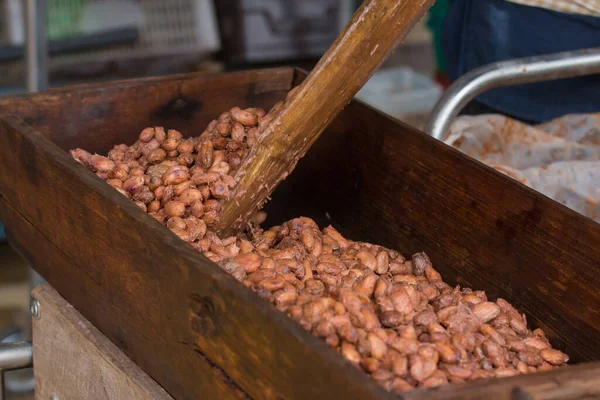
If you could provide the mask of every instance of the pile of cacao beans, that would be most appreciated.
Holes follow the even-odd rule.
[[[166,130],[161,127],[148,127],[141,132],[138,141],[130,146],[124,144],[116,145],[106,157],[78,149],[70,151],[73,158],[89,168],[110,185],[160,222],[164,223],[178,236],[198,249],[206,248],[198,243],[205,238],[208,228],[219,221],[220,201],[229,199],[230,191],[235,185],[233,175],[250,147],[257,140],[258,132],[271,118],[263,109],[252,108],[244,110],[235,107],[211,122],[206,130],[198,137],[185,139],[178,130]],[[260,212],[255,217],[255,222],[260,223],[265,214]]]
[[[159,127],[145,128],[134,145],[117,145],[105,157],[77,149],[71,152],[73,157],[223,269],[336,350],[352,364],[366,372],[388,391],[398,392],[484,378],[503,377],[548,370],[566,364],[568,356],[550,345],[543,331],[528,329],[526,318],[503,299],[490,300],[483,291],[448,286],[425,253],[419,253],[407,258],[398,252],[376,245],[348,240],[331,226],[321,230],[313,220],[301,217],[266,230],[259,227],[266,215],[259,211],[248,230],[227,238],[220,238],[210,229],[219,219],[220,201],[228,199],[235,185],[234,174],[247,152],[257,141],[262,130],[280,107],[280,103],[268,114],[263,110],[234,108],[215,119],[199,137],[185,139],[180,132]]]

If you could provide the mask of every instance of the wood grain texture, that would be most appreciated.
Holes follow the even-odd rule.
[[[322,58],[307,78],[281,110],[274,115],[273,119],[261,134],[257,145],[252,148],[236,173],[237,186],[230,200],[224,203],[217,229],[225,235],[231,234],[245,225],[256,211],[262,207],[277,185],[291,173],[299,159],[303,157],[325,128],[348,103],[374,72],[431,6],[434,0],[370,0],[364,2],[335,42]]]
[[[170,389],[174,385],[181,385],[178,390],[185,391],[184,384],[193,379],[195,383],[189,387],[193,393],[194,388],[209,397],[232,399],[246,399],[244,393],[234,384],[199,351],[194,358],[182,351],[188,346],[175,342],[164,342],[162,338],[148,334],[147,330],[152,331],[153,327],[140,327],[140,323],[123,317],[128,307],[134,307],[125,299],[119,297],[120,304],[116,304],[102,296],[110,296],[111,291],[103,289],[100,282],[102,274],[97,272],[85,265],[78,265],[42,232],[16,210],[0,196],[0,216],[3,223],[8,229],[7,236],[12,246],[23,255],[46,280],[60,287],[64,297],[68,298],[87,319],[97,321],[92,323],[139,366],[177,399],[190,397],[177,397],[177,389]],[[164,358],[175,357],[176,366]],[[169,375],[164,368],[171,368]],[[193,351],[194,347],[190,344],[189,351]],[[165,319],[158,317],[153,321]],[[113,288],[118,292],[121,288]],[[113,320],[108,322],[101,319]],[[65,249],[69,253],[73,250]]]
[[[47,284],[34,289],[33,296],[40,302],[41,318],[33,318],[33,338],[35,393],[35,398],[39,400],[47,400],[54,394],[60,399],[115,400],[129,399],[134,400],[173,400],[169,395],[88,321]]]
[[[97,83],[58,88],[34,96],[24,95],[9,97],[0,97],[0,109],[9,109],[12,115],[22,118],[24,122],[36,127],[38,131],[46,135],[63,150],[71,150],[73,142],[90,152],[107,152],[117,143],[134,144],[141,130],[149,126],[162,126],[166,128],[180,130],[187,136],[199,136],[211,120],[218,117],[221,113],[235,106],[246,107],[260,106],[269,109],[292,88],[295,71],[291,68],[278,68],[267,70],[217,75],[202,73],[187,74],[164,77],[136,79],[105,83]]]
[[[217,398],[296,399],[338,397],[351,399],[387,398],[382,389],[326,345],[228,275],[73,160],[46,137],[18,119],[2,111],[0,115],[0,208],[0,216],[11,242],[53,286],[62,296],[176,399]],[[232,79],[248,92],[252,87],[237,74],[211,80],[199,77],[206,85],[194,95],[201,102],[210,102],[212,83]],[[82,147],[91,142],[94,132],[82,131],[80,135],[61,140],[68,147]],[[73,107],[70,113],[70,120],[81,120],[79,126],[91,125],[87,107]],[[146,87],[141,83],[128,91],[136,93],[135,98],[152,97],[152,83],[144,97]],[[64,101],[67,105],[72,97],[87,98],[90,103],[95,102],[87,90],[70,93]],[[59,96],[47,108],[57,116],[64,105]],[[61,135],[50,118],[43,121],[45,132]],[[279,88],[294,75],[288,69],[288,76],[279,80]],[[141,104],[137,104],[143,114],[150,112]],[[33,96],[25,102],[35,103],[40,98]],[[123,100],[121,104],[132,107],[135,103]],[[112,114],[107,117],[107,124],[114,124]],[[99,97],[97,106],[107,100]],[[134,127],[138,133],[145,125]]]
[[[122,137],[132,138],[153,119],[154,112],[177,98],[167,78],[159,85],[166,94],[162,105],[155,81],[121,82],[105,86],[68,90],[43,104],[42,112],[26,104],[41,104],[47,93],[14,100],[22,118],[28,119],[35,129],[6,114],[12,103],[6,99],[0,125],[0,215],[11,243],[76,309],[176,399],[215,398],[299,399],[310,398],[392,398],[331,350],[239,284],[74,161],[37,131],[42,131],[66,149],[94,144],[97,151],[105,151]],[[600,360],[600,294],[600,227],[595,223],[409,127],[388,118],[355,101],[340,114],[300,163],[296,171],[277,189],[267,207],[271,224],[302,215],[312,217],[322,226],[331,223],[352,239],[369,241],[401,250],[405,255],[425,250],[448,282],[485,290],[492,299],[502,295],[526,313],[532,327],[544,327],[554,345],[567,352],[575,363]],[[221,94],[220,103],[232,106],[240,100],[262,107],[282,99],[291,82],[300,83],[305,76],[286,69],[232,75],[176,77],[171,84],[175,87],[186,81],[188,99],[209,105],[216,90],[211,86],[236,87],[226,81],[233,78],[241,87]],[[223,111],[207,107],[196,110],[191,118],[175,113],[170,120],[188,134],[196,129],[196,121],[208,121]],[[484,397],[487,381],[444,389],[458,400],[475,392]],[[112,107],[101,121],[87,111],[102,107],[108,96],[115,96],[128,112]],[[569,367],[552,372],[552,380],[576,381]],[[70,122],[83,129],[76,135],[62,131],[67,107]],[[540,383],[533,375],[502,380],[506,388],[524,379]],[[575,367],[593,377],[597,367],[590,363]],[[430,392],[412,392],[410,399],[426,399]],[[274,90],[254,98],[257,86]],[[96,128],[111,139],[97,138]]]
[[[547,372],[502,379],[484,380],[453,386],[446,386],[431,390],[416,390],[403,395],[403,400],[477,400],[482,399],[505,400],[573,400],[596,399],[600,398],[600,363],[590,363],[571,367],[567,367]]]

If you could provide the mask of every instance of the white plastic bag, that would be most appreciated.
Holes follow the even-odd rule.
[[[446,143],[502,172],[586,216],[600,223],[600,114],[569,115],[539,126],[529,126],[501,115],[461,116],[453,124]]]

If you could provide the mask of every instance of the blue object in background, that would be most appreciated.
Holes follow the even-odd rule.
[[[495,62],[511,59],[569,51],[600,46],[600,17],[596,17],[562,13],[542,8],[521,5],[503,0],[449,0],[449,6],[444,25],[442,39],[448,76],[453,81],[475,68]],[[494,89],[478,96],[477,101],[513,118],[539,123],[573,113],[594,113],[600,111],[600,78],[595,75]]]

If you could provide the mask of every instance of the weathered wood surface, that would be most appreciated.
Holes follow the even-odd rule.
[[[484,380],[455,386],[445,386],[430,390],[416,390],[404,395],[404,400],[477,400],[481,399],[508,400],[586,400],[600,399],[600,363],[588,363],[547,372],[528,375],[523,375],[507,379]]]
[[[218,398],[297,399],[336,397],[354,399],[387,397],[381,388],[328,347],[228,275],[73,160],[46,137],[18,119],[2,111],[0,115],[0,149],[6,149],[0,156],[0,214],[11,242],[64,298],[176,399]],[[125,118],[123,123],[137,134],[163,105],[155,102],[161,97],[152,83],[147,89],[142,82],[136,84],[119,84],[107,90],[92,87],[47,100],[45,112],[60,117],[64,106],[76,98],[85,107],[71,107],[69,119],[78,127],[93,126],[88,109],[101,108],[108,97],[121,108],[107,107],[107,126],[98,130],[103,133],[119,126],[116,118],[129,112],[142,125],[133,127]],[[214,94],[210,87],[222,87],[230,79],[229,86],[241,85],[232,99],[223,94],[222,105],[243,98],[239,93],[253,93],[245,73],[218,77],[199,76],[187,82],[198,90],[193,94],[199,103],[209,104]],[[270,84],[282,71],[268,72],[265,81],[276,94],[293,79],[293,70],[286,70],[285,77]],[[83,129],[80,135],[61,140],[64,147],[82,147],[93,142],[95,134]],[[58,137],[62,134],[52,123],[64,126],[64,122],[50,117],[40,119],[43,130]],[[187,121],[208,121],[214,111],[209,107],[197,109]],[[37,104],[50,97],[53,93],[20,99],[20,104]],[[164,103],[172,102],[174,89],[166,84]]]
[[[162,126],[183,131],[187,136],[199,136],[211,120],[234,106],[246,107],[257,104],[269,109],[291,89],[295,75],[292,67],[267,70],[221,74],[195,73],[163,77],[136,79],[117,82],[87,84],[54,89],[34,96],[24,95],[0,98],[0,109],[10,110],[11,115],[19,117],[47,136],[63,150],[71,150],[74,143],[91,152],[107,152],[117,143],[132,143],[136,141],[141,130],[148,126]]]
[[[389,398],[374,383],[317,340],[216,267],[53,145],[48,136],[64,149],[79,147],[105,152],[116,142],[131,142],[146,125],[162,124],[179,128],[186,134],[197,134],[208,121],[234,105],[268,107],[284,97],[287,90],[304,77],[288,68],[267,71],[213,76],[200,75],[117,83],[102,87],[95,85],[0,101],[0,215],[10,241],[75,308],[176,399],[229,398]],[[331,223],[352,239],[367,240],[401,250],[405,254],[426,250],[448,282],[486,290],[490,297],[503,296],[525,312],[533,327],[543,327],[554,344],[571,355],[573,362],[600,361],[600,292],[600,228],[597,224],[412,129],[357,103],[350,103],[318,141],[291,176],[278,189],[266,209],[273,224],[302,214],[316,219],[321,226]],[[205,105],[185,114],[174,112],[158,119],[157,112],[177,104],[182,92],[187,101]],[[466,397],[475,386],[492,384],[492,380],[452,389],[452,398]],[[570,368],[554,371],[553,379],[575,380]],[[6,114],[14,109],[21,116],[36,129]],[[502,380],[508,388],[520,379],[540,379],[530,376]],[[581,367],[594,377],[596,365],[582,363]],[[429,392],[413,392],[411,399],[427,398]],[[106,110],[101,120],[91,110]],[[230,88],[219,96],[215,94],[221,88]]]
[[[237,187],[230,200],[224,203],[217,229],[227,236],[245,226],[257,210],[261,208],[278,184],[291,173],[299,159],[303,157],[327,126],[348,103],[374,72],[431,6],[434,0],[365,0],[336,40],[295,93],[261,133],[257,145],[253,147],[236,172]]]
[[[48,400],[54,394],[60,399],[115,400],[174,400],[161,387],[146,374],[53,289],[46,284],[34,289],[33,295],[40,303],[40,318],[33,318],[33,338],[35,393],[35,398],[39,400]]]

